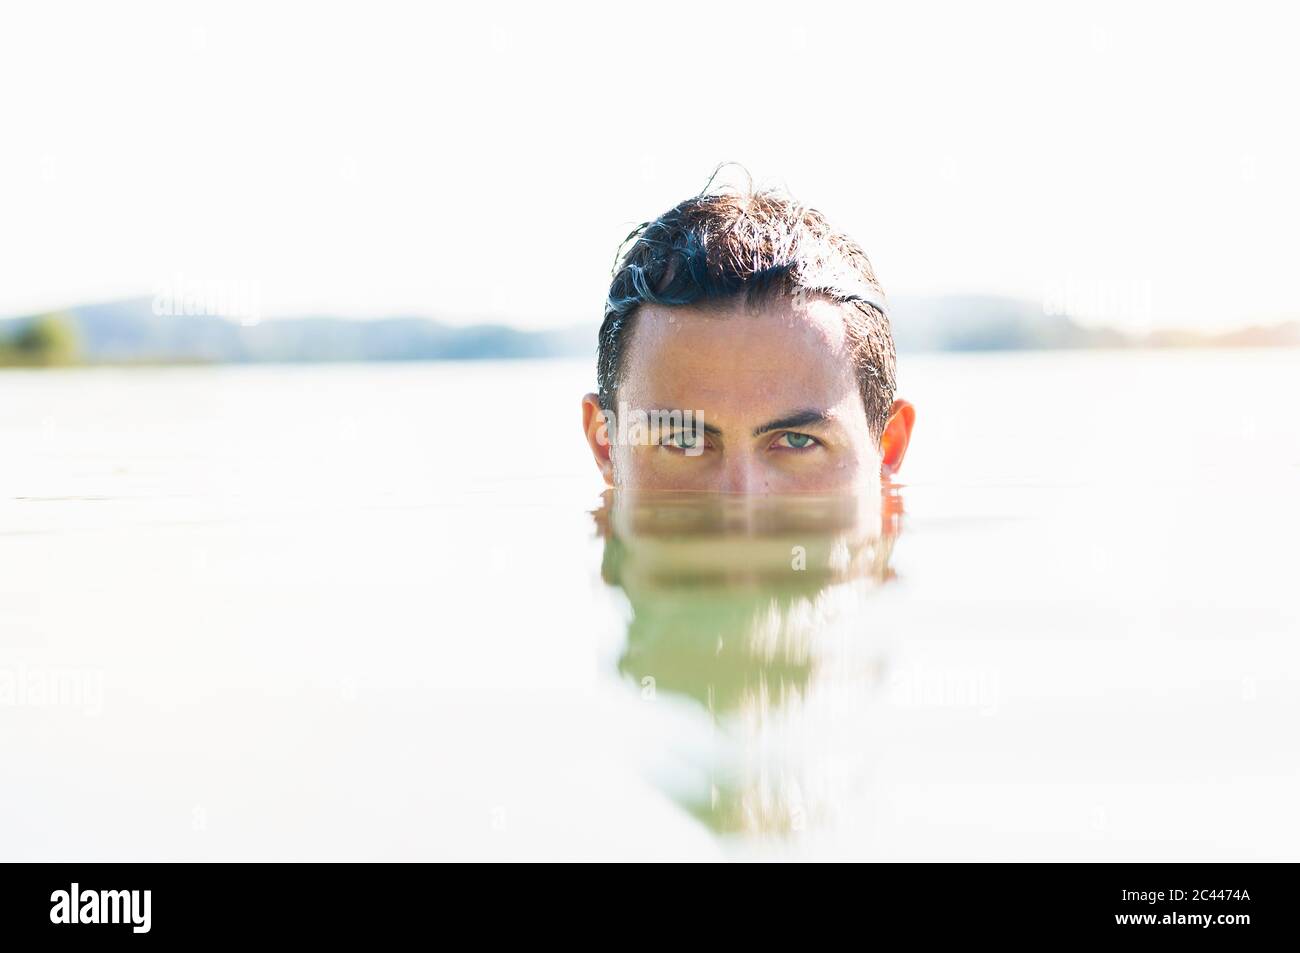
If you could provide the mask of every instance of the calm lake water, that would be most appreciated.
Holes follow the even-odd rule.
[[[1300,351],[905,356],[900,391],[918,406],[917,432],[888,516],[823,500],[788,506],[604,499],[580,433],[578,400],[593,378],[586,361],[0,372],[0,858],[8,860],[856,857],[866,859],[1297,859],[1300,855],[1300,678],[1300,426]]]

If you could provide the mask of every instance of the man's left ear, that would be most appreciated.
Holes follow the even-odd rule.
[[[890,416],[883,430],[880,443],[882,460],[882,476],[890,479],[900,468],[908,446],[915,419],[915,409],[909,402],[901,400],[895,400],[891,408]]]

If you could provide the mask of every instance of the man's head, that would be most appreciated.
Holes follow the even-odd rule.
[[[897,469],[905,452],[914,414],[910,405],[895,399],[895,352],[883,295],[869,261],[859,246],[820,215],[778,191],[719,190],[691,198],[629,235],[616,266],[599,335],[598,392],[583,398],[584,428],[597,462],[608,484],[646,489],[682,489],[748,493],[833,491],[864,488]]]

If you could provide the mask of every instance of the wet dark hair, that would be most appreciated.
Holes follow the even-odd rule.
[[[832,228],[822,214],[776,189],[713,187],[717,172],[704,191],[632,231],[619,248],[598,340],[597,376],[599,404],[606,410],[614,409],[626,351],[641,304],[680,306],[742,298],[754,302],[773,295],[817,294],[852,306],[843,309],[848,344],[871,431],[878,439],[888,418],[896,386],[895,349],[882,291],[866,254],[850,237]]]

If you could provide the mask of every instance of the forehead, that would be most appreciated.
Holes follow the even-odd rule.
[[[852,307],[813,295],[801,300],[780,296],[754,304],[739,300],[716,304],[669,307],[645,304],[638,313],[630,344],[623,360],[620,400],[634,407],[673,407],[702,409],[719,419],[808,408],[831,409],[858,398],[857,380],[846,338],[843,308]]]

